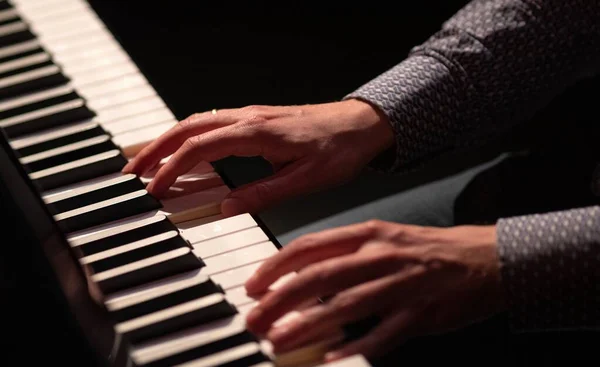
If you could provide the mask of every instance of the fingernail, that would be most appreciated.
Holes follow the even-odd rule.
[[[333,351],[335,352],[329,352],[324,355],[324,358],[326,362],[330,362],[341,358],[343,357],[343,354],[339,352]]]
[[[245,208],[245,204],[239,199],[235,198],[227,198],[222,201],[221,206],[221,210],[223,215],[227,217],[236,215],[241,214],[246,212]]]
[[[131,169],[133,165],[132,161],[128,162],[122,169],[122,172],[125,173],[130,173],[131,171]]]

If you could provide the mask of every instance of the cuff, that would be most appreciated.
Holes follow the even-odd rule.
[[[368,102],[377,107],[387,116],[396,135],[395,149],[384,153],[370,165],[382,171],[391,172],[405,170],[438,153],[441,149],[448,148],[461,134],[459,126],[456,122],[460,119],[459,112],[469,110],[460,104],[467,99],[465,94],[469,93],[468,83],[450,63],[439,57],[423,54],[412,56],[359,88],[354,92],[344,97],[344,99],[356,98]]]
[[[511,317],[511,326],[514,331],[537,331],[600,328],[600,206],[556,212],[500,219],[497,224],[499,257],[502,263],[502,276],[506,288]]]

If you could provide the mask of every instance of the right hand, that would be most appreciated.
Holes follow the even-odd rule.
[[[146,147],[124,167],[123,172],[142,175],[154,167],[165,157],[172,155],[166,164],[160,168],[146,189],[159,198],[175,181],[201,161],[211,162],[230,156],[261,156],[272,164],[276,171],[273,175],[235,189],[222,202],[222,212],[226,217],[247,212],[255,213],[285,199],[341,184],[356,176],[371,160],[394,144],[394,134],[384,114],[366,102],[352,99],[338,102],[300,106],[252,106],[236,109],[219,110],[216,114],[209,112],[195,114],[182,121]]]

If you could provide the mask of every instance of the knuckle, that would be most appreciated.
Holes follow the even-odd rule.
[[[268,183],[264,182],[260,183],[257,183],[255,187],[255,193],[258,199],[262,202],[269,200],[272,196],[273,191]]]
[[[385,222],[381,220],[377,219],[373,219],[366,221],[364,224],[364,228],[365,234],[374,236],[378,234],[383,228],[385,224]]]
[[[333,298],[330,302],[332,309],[336,312],[342,313],[346,311],[352,310],[358,303],[357,297],[351,294],[339,294]]]
[[[247,106],[246,106],[241,109],[243,113],[247,116],[254,116],[258,117],[263,115],[267,109],[266,106],[258,105],[249,105]]]
[[[300,237],[294,241],[293,246],[295,248],[300,252],[310,251],[312,249],[318,246],[318,241],[315,235],[311,234],[308,234],[301,237]]]
[[[199,113],[195,113],[182,120],[178,121],[178,125],[183,128],[185,128],[189,126],[196,120],[200,117],[200,114]]]
[[[200,140],[198,136],[194,136],[187,139],[186,140],[183,145],[183,147],[182,147],[184,151],[194,150],[195,149],[199,146]]]

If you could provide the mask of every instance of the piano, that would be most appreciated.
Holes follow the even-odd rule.
[[[35,356],[35,344],[26,358],[41,358],[44,363],[63,365],[68,353],[80,353],[85,366],[254,366],[258,367],[289,366],[369,367],[369,361],[358,355],[335,363],[322,363],[317,345],[282,356],[274,355],[267,341],[245,329],[244,316],[257,301],[244,293],[243,283],[263,261],[277,252],[280,246],[261,221],[248,213],[225,219],[219,213],[219,203],[231,188],[209,163],[201,162],[189,173],[179,179],[164,200],[155,199],[144,189],[152,174],[142,177],[120,174],[121,167],[146,144],[177,123],[175,116],[85,0],[0,0],[0,126],[2,130],[0,158],[0,190],[3,209],[11,214],[6,231],[14,234],[14,247],[3,254],[7,270],[12,261],[8,254],[13,250],[26,255],[18,261],[28,262],[47,292],[36,307],[56,309],[56,323],[63,326],[60,340],[48,340],[49,346],[64,342],[65,352]],[[4,320],[10,320],[11,314],[4,313]]]

